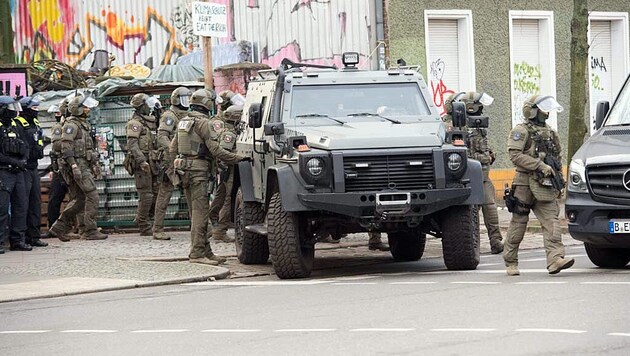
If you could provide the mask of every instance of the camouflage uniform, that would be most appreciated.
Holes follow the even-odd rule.
[[[171,198],[174,187],[170,177],[174,174],[173,163],[169,158],[168,149],[169,145],[176,133],[176,129],[181,119],[188,115],[188,111],[179,108],[175,106],[171,106],[169,110],[165,111],[160,118],[160,122],[157,134],[157,147],[160,152],[161,163],[160,175],[158,176],[159,186],[159,191],[155,203],[153,234],[154,239],[167,240],[171,238],[164,233],[164,222],[165,214]]]
[[[518,199],[518,203],[514,209],[508,231],[503,255],[508,275],[518,275],[518,248],[524,236],[529,218],[529,213],[532,209],[542,226],[544,246],[546,251],[547,267],[550,273],[556,273],[565,268],[569,268],[573,264],[573,260],[564,258],[564,249],[558,224],[559,206],[558,200],[561,193],[557,191],[543,181],[555,173],[541,158],[538,145],[533,139],[532,135],[540,135],[543,140],[551,142],[554,149],[550,154],[560,161],[561,147],[559,137],[553,129],[535,116],[530,117],[531,103],[535,102],[537,95],[527,100],[525,106],[529,105],[529,109],[524,108],[524,116],[530,120],[514,127],[509,136],[507,142],[509,156],[516,168],[516,174],[513,181],[513,196]]]
[[[224,123],[218,119],[209,119],[207,114],[197,111],[193,111],[179,122],[176,136],[171,143],[169,150],[172,158],[174,158],[174,166],[180,179],[188,203],[191,211],[191,250],[189,256],[191,262],[210,264],[214,265],[224,262],[224,258],[214,255],[206,235],[209,210],[208,195],[209,175],[216,159],[231,165],[242,160],[246,157],[231,153],[222,148],[218,140],[224,129]],[[191,108],[196,109],[193,105],[198,100],[203,102],[207,111],[211,105],[210,101],[216,98],[215,93],[208,90],[202,89],[193,93],[191,100]]]
[[[156,164],[159,154],[156,143],[156,131],[157,127],[155,117],[146,113],[142,114],[135,112],[133,116],[129,121],[126,128],[127,138],[127,150],[132,158],[133,170],[136,188],[139,196],[138,209],[135,221],[139,228],[141,236],[152,236],[152,227],[149,221],[153,206],[154,207],[158,192],[158,168]]]

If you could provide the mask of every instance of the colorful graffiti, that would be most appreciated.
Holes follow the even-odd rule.
[[[441,116],[446,115],[446,111],[444,107],[444,103],[448,96],[455,93],[454,91],[449,89],[443,80],[444,73],[446,69],[446,64],[440,57],[437,60],[431,63],[430,69],[431,79],[430,83],[431,87],[434,104],[438,107]]]
[[[27,63],[43,59],[55,59],[87,71],[91,65],[92,51],[106,50],[117,58],[113,65],[140,64],[152,68],[158,65],[175,63],[180,56],[200,49],[201,44],[198,36],[193,35],[191,9],[192,0],[156,1],[143,0],[122,2],[115,5],[103,0],[80,1],[66,0],[12,0],[12,9],[15,38],[16,57],[19,63]],[[213,0],[228,7],[228,39],[213,39],[216,45],[246,41],[251,43],[252,54],[251,58],[274,67],[285,57],[310,63],[341,65],[341,54],[345,51],[358,51],[361,56],[361,68],[369,65],[371,17],[367,0],[277,0],[266,2],[255,0]],[[294,23],[300,23],[300,28],[290,28]]]
[[[542,76],[541,65],[531,65],[524,61],[519,63],[515,63],[513,67],[513,92],[514,94],[512,110],[512,121],[514,126],[521,122],[522,118],[522,108],[523,102],[533,95],[534,95],[540,92],[540,83]]]

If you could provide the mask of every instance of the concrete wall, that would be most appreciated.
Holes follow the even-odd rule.
[[[544,1],[540,0],[521,1],[489,0],[476,0],[465,2],[426,0],[385,0],[387,16],[389,59],[393,63],[399,58],[404,58],[408,64],[419,64],[423,67],[421,73],[426,76],[427,71],[425,41],[424,10],[451,9],[463,9],[472,10],[477,91],[485,91],[495,97],[495,103],[484,112],[491,118],[490,143],[498,154],[495,170],[499,170],[495,175],[497,185],[510,179],[510,172],[500,172],[500,169],[513,170],[506,153],[506,139],[511,128],[511,81],[509,35],[509,10],[532,10],[553,11],[554,15],[557,99],[567,109],[558,115],[558,131],[562,140],[563,150],[566,151],[570,92],[570,48],[571,32],[570,25],[573,9],[573,0]],[[589,0],[589,11],[626,12],[630,11],[630,2],[610,0]]]

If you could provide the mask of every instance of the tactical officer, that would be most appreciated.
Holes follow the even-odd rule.
[[[40,240],[41,210],[41,183],[38,168],[38,160],[44,157],[43,142],[43,131],[37,117],[39,113],[38,108],[41,102],[27,95],[19,101],[23,111],[20,116],[16,117],[16,122],[20,125],[24,134],[24,138],[29,147],[29,156],[24,174],[25,186],[25,191],[28,198],[26,223],[27,227],[25,239],[26,243],[34,247],[45,247],[49,244]]]
[[[575,260],[565,258],[564,249],[558,225],[559,205],[558,201],[564,182],[562,181],[560,186],[552,184],[552,179],[559,179],[563,173],[545,162],[561,162],[561,147],[558,135],[546,122],[550,112],[564,110],[552,96],[535,95],[524,102],[522,112],[527,122],[516,125],[510,133],[507,142],[509,156],[516,168],[516,174],[513,181],[511,197],[516,199],[507,206],[512,212],[512,218],[509,227],[503,256],[507,269],[507,274],[511,276],[519,275],[518,264],[518,249],[526,230],[530,210],[532,210],[541,223],[547,262],[547,268],[550,274],[555,274],[573,265]]]
[[[60,106],[53,105],[49,108],[48,112],[53,114],[55,119],[55,123],[51,128],[51,146],[50,154],[52,177],[47,208],[48,225],[49,229],[59,217],[62,202],[67,192],[67,186],[62,177],[61,177],[58,159],[61,157],[61,143],[63,120],[63,114],[61,113],[67,111],[67,99],[64,99]]]
[[[189,256],[190,262],[214,265],[225,262],[225,258],[213,254],[210,244],[206,236],[209,210],[208,195],[209,176],[216,160],[220,160],[228,164],[232,164],[246,160],[251,160],[251,158],[228,152],[220,146],[219,139],[225,127],[223,121],[215,118],[209,119],[209,112],[214,109],[216,95],[214,91],[206,89],[199,89],[192,94],[190,104],[192,111],[179,122],[177,133],[171,144],[169,150],[174,161],[174,167],[181,181],[191,212],[191,236],[192,244]]]
[[[157,162],[159,158],[159,153],[157,143],[157,122],[155,117],[150,113],[160,101],[143,93],[138,93],[133,96],[130,103],[136,109],[126,128],[127,136],[127,154],[132,163],[135,182],[139,197],[137,214],[135,220],[140,230],[140,236],[153,236],[152,227],[149,220],[158,192],[158,171]]]
[[[8,96],[0,96],[0,253],[4,253],[4,235],[9,230],[10,249],[14,251],[31,251],[33,247],[25,242],[27,201],[23,177],[27,162],[29,147],[23,138],[23,133],[19,126],[14,120],[21,108],[19,102]],[[9,205],[11,209],[11,220],[10,229],[7,229],[8,221]]]
[[[211,224],[208,228],[213,238],[217,241],[221,241],[229,243],[234,242],[234,238],[228,237],[227,232],[231,219],[231,194],[233,182],[233,168],[227,165],[222,162],[218,162],[217,167],[218,178],[219,184],[215,186],[214,196],[210,206],[210,210],[209,215]],[[221,110],[218,116],[225,124],[226,129],[221,135],[219,141],[222,147],[231,152],[235,149],[236,139],[240,130],[237,126],[240,120],[244,103],[244,97],[229,90],[225,90],[218,95],[221,99]]]
[[[180,120],[187,116],[190,105],[191,90],[185,87],[179,87],[174,90],[171,95],[171,107],[160,116],[157,137],[157,147],[160,153],[158,182],[159,180],[159,191],[156,199],[154,217],[153,234],[153,238],[159,240],[170,240],[170,236],[166,235],[163,230],[165,214],[169,204],[174,188],[171,178],[174,173],[173,163],[171,159],[168,150],[169,145],[175,135]]]
[[[503,239],[499,225],[499,221],[495,199],[495,188],[489,176],[490,167],[494,162],[496,158],[495,154],[488,144],[488,132],[487,128],[475,127],[467,127],[468,138],[467,142],[468,152],[468,157],[476,160],[481,163],[483,172],[484,202],[481,206],[485,225],[487,229],[492,254],[500,254],[503,250]],[[481,116],[483,113],[484,106],[490,106],[495,99],[485,93],[467,92],[460,100],[465,103],[467,116]]]
[[[101,175],[94,139],[91,135],[91,124],[87,121],[91,108],[98,106],[98,101],[86,95],[82,94],[69,100],[68,105],[68,112],[71,116],[66,117],[63,125],[60,149],[61,154],[60,163],[61,173],[68,186],[72,199],[66,207],[60,217],[49,230],[49,235],[56,237],[65,242],[71,239],[66,235],[72,228],[78,214],[84,212],[84,229],[83,234],[86,240],[103,240],[109,236],[98,232],[95,219],[98,206],[98,195],[94,179]]]

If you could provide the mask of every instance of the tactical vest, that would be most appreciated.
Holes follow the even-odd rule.
[[[140,150],[148,157],[151,155],[151,152],[157,150],[157,127],[155,122],[151,122],[145,119],[141,116],[136,114],[133,119],[139,121],[142,125],[142,130],[138,139],[138,145]]]
[[[185,116],[179,123],[177,128],[178,148],[178,153],[187,157],[206,158],[208,151],[204,141],[197,133],[194,129],[197,120],[198,119],[190,116]]]
[[[16,123],[13,119],[10,126],[6,126],[0,120],[0,152],[7,156],[16,157],[20,159],[27,153],[28,149],[28,145],[20,136],[20,131]]]
[[[90,124],[78,118],[72,116],[68,118],[65,121],[73,123],[79,127],[77,134],[73,143],[74,147],[75,158],[82,158],[91,161],[94,147],[94,143],[90,134],[91,129]]]
[[[525,126],[529,134],[528,141],[525,148],[527,152],[527,154],[535,158],[540,158],[542,153],[550,155],[559,160],[559,155],[560,149],[557,145],[554,139],[554,132],[547,125],[543,126],[537,126],[531,123],[526,123]]]

